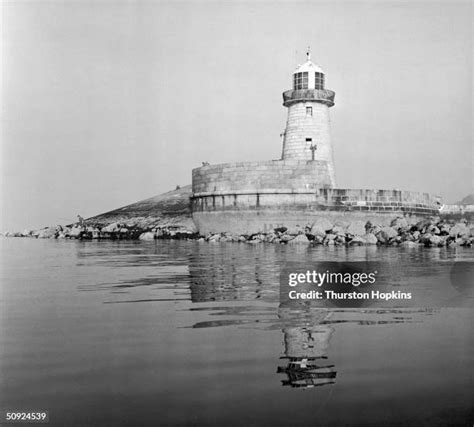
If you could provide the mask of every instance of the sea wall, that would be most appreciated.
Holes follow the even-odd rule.
[[[304,227],[322,219],[347,225],[354,221],[371,221],[382,225],[389,224],[396,217],[406,217],[416,221],[423,217],[438,214],[438,199],[430,194],[393,190],[351,189],[335,189],[323,188],[311,190],[276,189],[262,189],[258,191],[226,191],[194,192],[191,198],[192,216],[200,234],[221,232],[244,233],[266,232],[278,227]]]

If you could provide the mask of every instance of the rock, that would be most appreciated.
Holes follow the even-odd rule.
[[[331,229],[331,233],[337,235],[344,234],[344,230],[342,226],[338,225],[336,225]]]
[[[298,244],[304,244],[309,245],[310,242],[304,234],[300,234],[293,239],[288,241],[287,243],[291,245]]]
[[[377,235],[382,229],[381,227],[377,225],[373,225],[369,231],[366,231],[366,234],[370,233],[371,234]]]
[[[366,243],[364,238],[356,235],[349,243],[349,245],[354,245],[352,246],[359,245],[357,246],[364,245]]]
[[[421,244],[411,241],[405,241],[400,244],[401,247],[409,248],[413,248],[421,246],[419,245]]]
[[[408,223],[406,219],[402,217],[398,217],[391,221],[391,222],[390,226],[395,229],[397,230],[402,229],[408,227]]]
[[[304,226],[296,225],[294,226],[290,226],[286,232],[287,234],[294,235],[304,234],[305,232],[305,228]]]
[[[276,233],[284,233],[289,229],[286,227],[277,227],[279,228],[275,228],[274,231]]]
[[[391,227],[383,227],[380,231],[376,236],[378,240],[382,243],[388,243],[390,239],[392,239],[398,235],[397,231]]]
[[[326,232],[331,230],[333,226],[331,222],[330,222],[325,218],[318,218],[312,225],[311,229],[310,234],[317,236],[322,236],[323,238],[326,234]]]
[[[470,230],[465,223],[459,222],[454,225],[450,230],[449,235],[452,237],[458,237],[469,236],[470,234]]]
[[[430,219],[425,219],[418,222],[414,225],[414,229],[418,231],[423,232],[425,229],[431,225],[432,225],[432,220]]]
[[[438,246],[442,245],[443,241],[443,240],[440,236],[434,235],[432,235],[429,240],[430,244],[433,246]]]
[[[444,224],[439,225],[440,235],[449,235],[450,229],[451,229],[451,225],[446,223]]]
[[[55,238],[56,234],[56,227],[47,227],[47,228],[40,230],[38,236],[36,237],[41,238]]]
[[[378,241],[377,237],[373,234],[372,233],[368,233],[361,237],[364,239],[365,243],[365,244],[372,245],[376,245]]]
[[[102,228],[102,231],[105,232],[115,232],[119,231],[120,227],[121,226],[117,223],[112,223]]]
[[[274,242],[275,239],[277,239],[277,235],[273,233],[269,233],[264,237],[264,241],[268,243],[270,243]]]
[[[324,238],[321,236],[315,236],[313,240],[312,239],[312,244],[314,245],[319,244],[323,244]]]
[[[210,235],[207,240],[210,242],[214,242],[212,243],[218,242],[220,241],[221,235],[219,234],[213,234],[215,235]]]
[[[429,227],[429,232],[435,235],[439,235],[440,233],[440,229],[436,226],[432,225],[434,226]]]
[[[141,234],[140,233],[139,240],[147,241],[150,241],[155,239],[155,234],[152,232],[145,232]]]
[[[358,236],[363,236],[366,232],[366,223],[362,221],[354,221],[347,226],[345,230],[346,233],[351,235]]]
[[[79,238],[82,232],[82,228],[80,227],[72,227],[74,228],[70,229],[68,233],[69,237]]]
[[[281,236],[280,237],[281,242],[285,242],[285,243],[294,238],[295,237],[288,234],[285,234]]]
[[[345,235],[338,234],[334,240],[335,244],[340,245],[345,245],[346,241],[346,239]]]

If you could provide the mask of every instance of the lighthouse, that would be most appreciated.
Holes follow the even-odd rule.
[[[283,95],[283,105],[288,108],[288,114],[286,126],[283,136],[282,160],[289,161],[293,160],[300,161],[319,161],[327,162],[329,176],[332,187],[335,187],[335,173],[333,155],[333,149],[331,141],[329,108],[334,105],[335,92],[325,88],[325,74],[321,67],[311,61],[311,55],[308,50],[306,62],[296,68],[293,74],[293,89],[285,91]]]

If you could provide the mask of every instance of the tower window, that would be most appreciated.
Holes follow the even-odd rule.
[[[302,73],[298,73],[294,74],[294,90],[307,89],[308,89],[308,72],[300,72]]]
[[[306,142],[309,143],[313,142],[312,141],[312,138],[306,138]]]
[[[306,109],[306,115],[308,116],[312,116],[313,114],[312,106],[307,106]]]
[[[315,75],[315,89],[324,89],[324,74],[322,73],[316,72]]]

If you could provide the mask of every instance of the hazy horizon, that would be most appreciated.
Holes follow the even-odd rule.
[[[364,1],[309,2],[187,2],[41,1],[2,3],[2,55],[1,204],[0,231],[40,227],[75,221],[77,215],[90,217],[191,183],[191,170],[205,161],[216,163],[278,159],[281,153],[281,133],[285,127],[287,110],[282,105],[281,92],[291,88],[292,73],[297,64],[304,61],[307,46],[311,45],[312,59],[326,71],[326,87],[336,92],[336,104],[330,111],[338,188],[401,189],[439,194],[446,203],[454,203],[473,191],[472,106],[472,6],[470,1],[434,2],[386,2]]]

